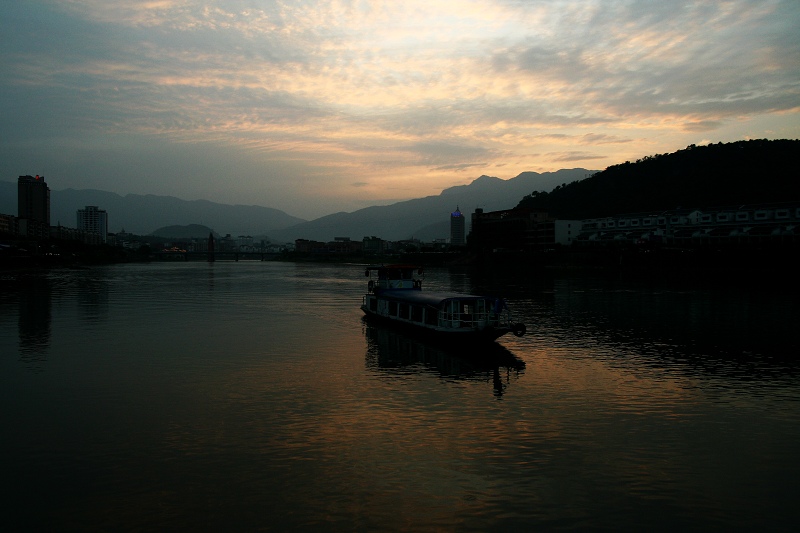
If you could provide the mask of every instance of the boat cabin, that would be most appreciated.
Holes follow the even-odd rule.
[[[503,299],[491,296],[438,292],[421,291],[423,268],[412,265],[384,265],[366,268],[365,275],[371,278],[373,273],[377,274],[377,280],[370,279],[367,293],[363,297],[362,310],[369,316],[440,332],[463,333],[473,332],[493,339],[511,330],[516,334],[524,334],[524,325],[511,323],[510,312]]]
[[[380,292],[381,290],[396,289],[413,289],[420,290],[424,272],[422,267],[411,265],[392,265],[384,266],[380,266],[368,267],[365,272],[366,277],[370,277],[374,271],[377,275],[376,281],[371,279],[368,285],[369,292]]]

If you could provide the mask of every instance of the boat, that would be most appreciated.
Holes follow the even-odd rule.
[[[522,323],[512,321],[511,312],[504,299],[498,297],[456,293],[423,291],[424,268],[411,264],[392,264],[366,267],[365,274],[368,278],[367,292],[363,297],[361,308],[367,317],[373,319],[409,328],[421,333],[452,341],[494,341],[509,332],[521,338],[526,332],[526,326]]]

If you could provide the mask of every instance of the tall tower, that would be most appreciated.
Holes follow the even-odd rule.
[[[38,221],[46,226],[50,226],[50,191],[46,184],[43,176],[27,176],[19,176],[18,183],[18,218]]]
[[[86,206],[85,209],[81,209],[77,210],[77,229],[87,233],[99,235],[101,238],[101,242],[106,243],[107,241],[108,223],[107,212],[95,206]]]
[[[465,245],[465,218],[457,205],[456,211],[452,212],[450,216],[450,242],[451,246],[461,246]]]

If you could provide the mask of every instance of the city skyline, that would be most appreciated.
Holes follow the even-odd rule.
[[[800,23],[800,3],[789,1],[669,2],[620,1],[380,3],[376,2],[203,2],[168,0],[137,3],[93,0],[8,2],[0,6],[3,45],[0,108],[3,114],[0,170],[8,180],[30,172],[46,175],[57,188],[94,189],[272,207],[304,219],[427,196],[486,175],[509,179],[525,171],[545,172],[577,167],[599,169],[654,154],[673,152],[692,144],[800,137],[800,44],[794,35]]]

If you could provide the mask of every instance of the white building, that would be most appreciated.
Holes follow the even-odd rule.
[[[582,221],[578,220],[554,220],[554,243],[566,246],[571,245],[581,232],[582,228]]]
[[[93,235],[99,235],[100,241],[105,244],[107,242],[108,226],[108,219],[106,211],[98,208],[98,206],[87,206],[83,209],[77,210],[77,229]]]

